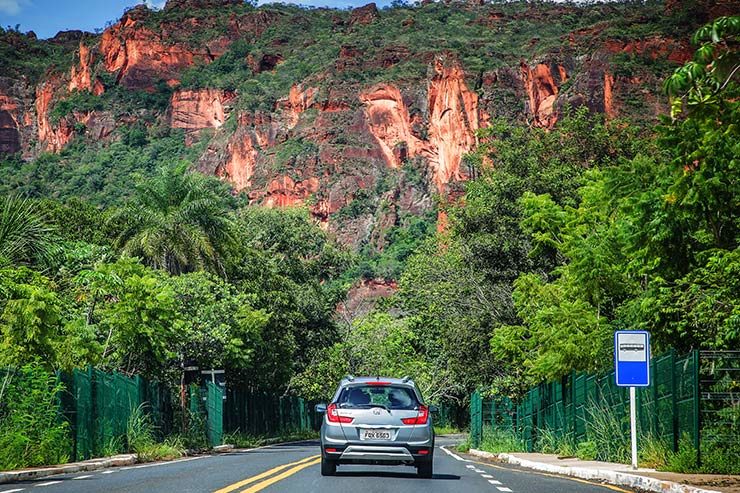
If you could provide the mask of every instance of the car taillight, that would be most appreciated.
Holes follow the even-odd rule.
[[[327,408],[326,414],[329,422],[336,423],[351,423],[354,418],[349,416],[340,416],[336,404],[331,403]]]
[[[428,407],[421,405],[418,410],[418,413],[416,417],[407,418],[403,418],[402,422],[407,425],[421,425],[426,424],[429,416]]]

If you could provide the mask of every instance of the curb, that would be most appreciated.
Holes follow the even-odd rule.
[[[53,475],[92,471],[113,467],[128,466],[137,463],[136,454],[125,454],[99,459],[90,459],[92,460],[72,464],[16,471],[0,472],[0,484],[38,479]]]
[[[525,460],[507,453],[495,454],[471,448],[468,453],[475,456],[507,463],[538,471],[580,478],[581,479],[602,481],[609,484],[659,493],[721,493],[714,490],[709,490],[674,482],[662,480],[655,478],[606,469],[600,469],[577,467],[561,466]]]

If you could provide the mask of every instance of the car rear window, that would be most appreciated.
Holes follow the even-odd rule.
[[[343,388],[336,403],[341,407],[345,408],[358,407],[369,407],[372,405],[381,405],[390,409],[407,410],[415,409],[418,405],[418,401],[414,392],[411,388],[405,386],[387,385],[363,385],[362,384]]]

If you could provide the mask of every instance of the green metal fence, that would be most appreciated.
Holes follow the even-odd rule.
[[[134,412],[147,413],[160,439],[175,431],[183,432],[199,423],[206,424],[203,430],[211,447],[222,443],[224,432],[240,432],[265,436],[275,436],[287,432],[305,430],[317,430],[320,425],[321,415],[315,413],[313,406],[300,398],[255,391],[239,386],[224,388],[209,381],[204,387],[193,384],[183,390],[182,401],[185,408],[175,425],[175,412],[179,408],[180,392],[159,382],[152,382],[138,376],[130,377],[117,373],[108,373],[92,368],[65,373],[58,372],[57,377],[64,385],[64,390],[57,396],[60,413],[70,424],[73,460],[84,460],[118,450],[127,448],[126,437],[129,420]],[[0,369],[0,373],[15,371],[11,369]],[[4,398],[13,399],[12,394]]]
[[[651,386],[637,391],[639,429],[661,439],[676,452],[682,437],[688,438],[701,457],[702,443],[711,442],[713,446],[740,442],[740,351],[694,352],[680,357],[671,351],[651,360]],[[603,413],[608,410],[618,419],[627,434],[629,423],[629,389],[615,386],[614,372],[597,375],[579,374],[574,372],[558,381],[543,383],[531,389],[516,404],[505,398],[483,400],[477,391],[471,398],[471,446],[479,446],[483,429],[513,430],[531,452],[535,450],[538,438],[545,429],[559,437],[569,438],[575,445],[586,439],[586,431],[591,413]]]
[[[157,382],[148,382],[139,376],[131,378],[117,373],[107,373],[89,367],[87,370],[75,370],[70,374],[60,373],[59,377],[65,385],[66,390],[60,398],[62,409],[71,426],[74,456],[77,461],[101,455],[104,451],[114,449],[117,442],[121,446],[131,415],[141,406],[141,412],[149,413],[155,426],[160,433],[167,433],[171,427],[171,407],[167,390]]]
[[[214,383],[208,382],[207,387],[206,413],[207,417],[206,424],[206,432],[209,444],[212,447],[222,444],[223,434],[223,428],[224,392],[221,386]]]
[[[295,396],[281,396],[255,391],[245,386],[228,388],[226,394],[223,425],[225,431],[229,433],[238,432],[256,436],[263,435],[276,435],[289,431],[316,430],[320,425],[320,416],[315,413],[313,407],[303,399]]]

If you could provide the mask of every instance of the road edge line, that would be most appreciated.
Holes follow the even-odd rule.
[[[715,490],[708,490],[697,487],[640,475],[609,470],[554,465],[522,459],[513,455],[504,453],[496,454],[474,449],[470,449],[468,453],[477,457],[495,460],[533,470],[538,471],[589,480],[595,480],[618,486],[622,486],[635,489],[640,489],[656,493],[721,493]]]

